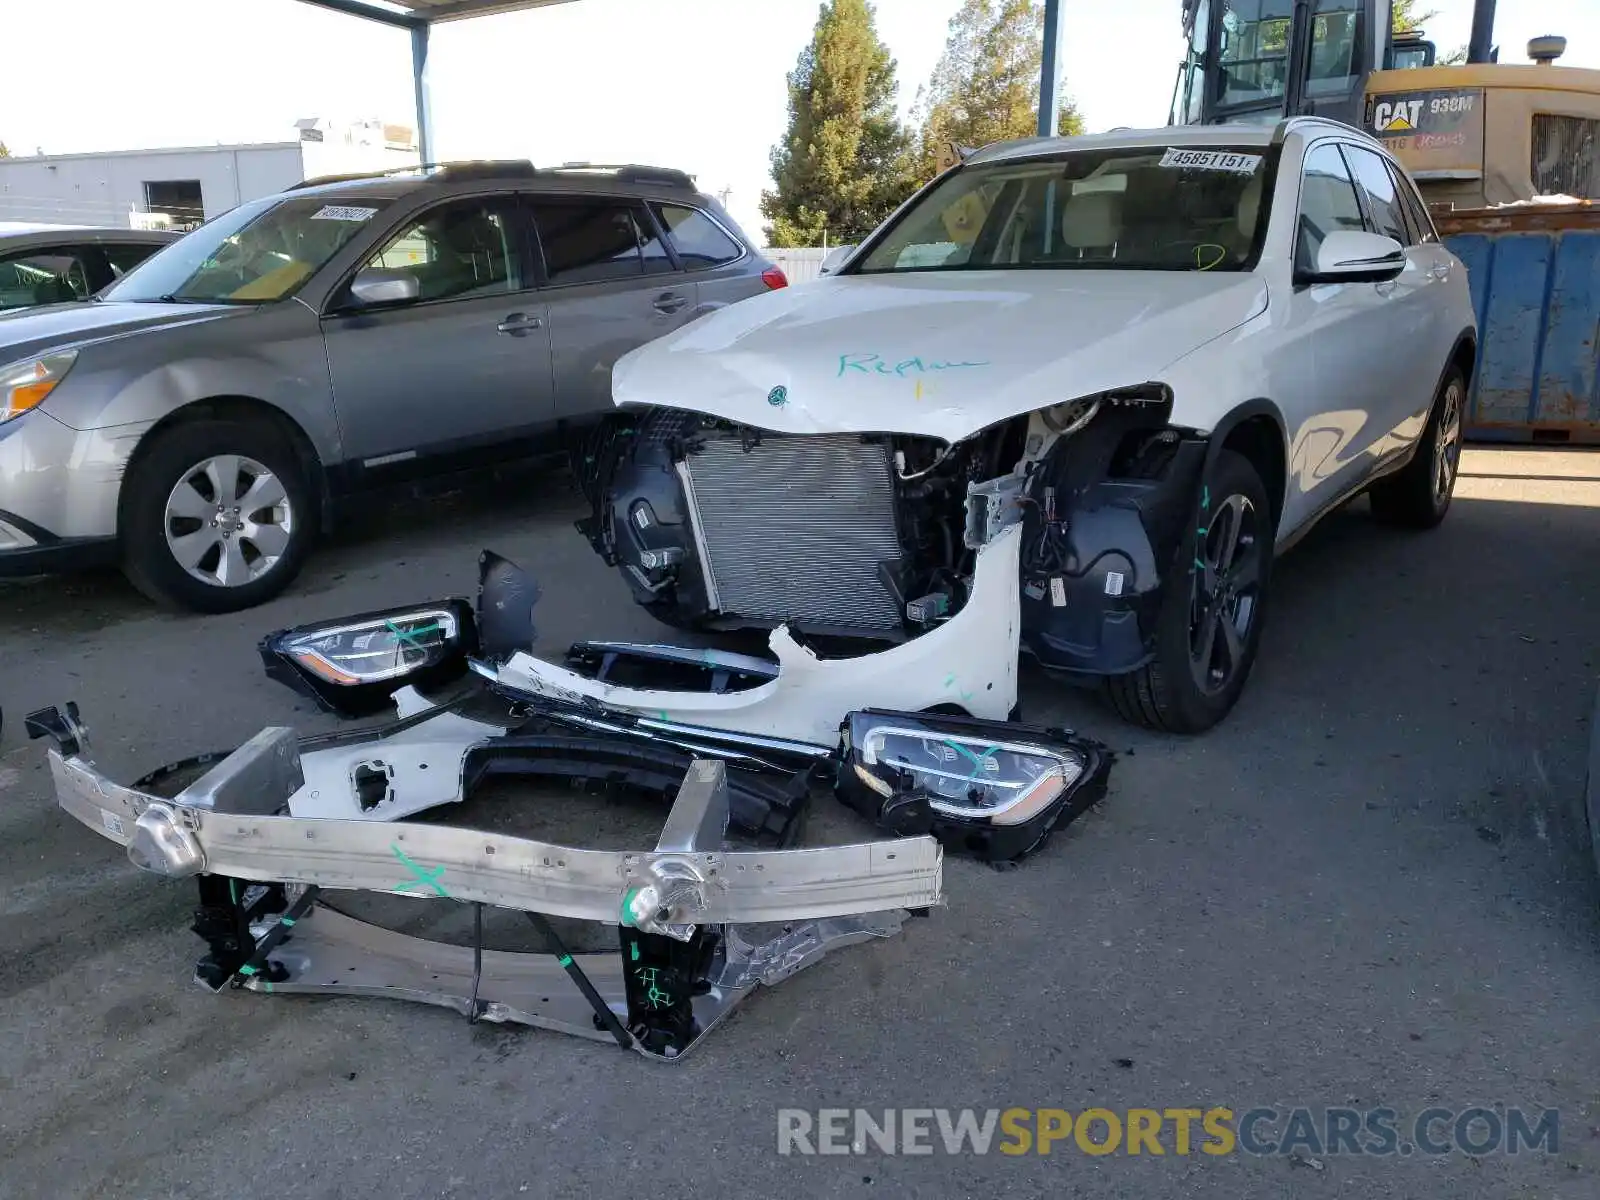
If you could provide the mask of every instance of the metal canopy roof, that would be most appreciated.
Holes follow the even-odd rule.
[[[417,132],[421,162],[432,162],[432,124],[428,77],[429,33],[434,24],[572,3],[576,0],[299,0],[307,4],[409,30],[412,42],[413,80],[417,117]],[[1064,0],[1044,0],[1044,34],[1038,126],[1039,136],[1054,136],[1060,100],[1059,48]]]
[[[402,27],[411,28],[572,2],[574,0],[301,0],[313,5]]]
[[[432,161],[432,124],[428,77],[429,32],[434,25],[449,22],[569,3],[575,0],[300,0],[307,4],[409,30],[412,42],[413,82],[417,120],[417,135],[420,160],[425,163]]]

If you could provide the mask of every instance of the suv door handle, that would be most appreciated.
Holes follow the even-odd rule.
[[[504,334],[514,334],[541,328],[543,323],[540,316],[523,313],[513,313],[497,324],[497,332]]]
[[[688,302],[687,297],[668,292],[657,297],[653,304],[656,311],[666,314],[673,314],[682,309]]]
[[[1428,273],[1429,277],[1435,280],[1442,280],[1448,278],[1451,272],[1450,265],[1445,263],[1437,263],[1428,269]]]

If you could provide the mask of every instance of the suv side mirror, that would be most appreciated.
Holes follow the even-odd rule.
[[[1298,283],[1381,282],[1395,279],[1405,269],[1406,263],[1403,246],[1393,238],[1364,231],[1335,230],[1324,237],[1318,250],[1314,270],[1301,272]]]
[[[415,276],[405,271],[369,267],[362,270],[353,278],[349,289],[351,298],[355,305],[364,307],[416,300],[420,294],[420,284]]]
[[[852,253],[855,247],[847,245],[845,246],[836,246],[825,255],[819,267],[819,275],[829,275],[834,273]]]

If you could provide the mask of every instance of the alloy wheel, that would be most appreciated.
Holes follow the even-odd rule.
[[[1442,408],[1435,434],[1433,490],[1436,504],[1445,500],[1450,494],[1458,467],[1462,440],[1462,388],[1459,381],[1452,379],[1447,386],[1442,399]]]
[[[1233,493],[1211,512],[1206,525],[1198,531],[1190,628],[1190,666],[1197,686],[1211,696],[1226,689],[1245,664],[1245,649],[1259,605],[1264,549],[1258,512],[1248,496]]]
[[[235,588],[258,580],[274,568],[290,544],[295,528],[295,515],[285,487],[274,473],[254,459],[238,455],[217,455],[201,461],[183,474],[167,499],[163,521],[167,546],[174,559],[189,575],[212,587]]]

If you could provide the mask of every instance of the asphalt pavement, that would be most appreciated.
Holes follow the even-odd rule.
[[[193,752],[235,745],[267,723],[330,724],[259,671],[258,637],[286,625],[473,589],[478,549],[493,547],[542,576],[541,650],[584,637],[662,636],[572,528],[580,506],[558,481],[523,480],[475,494],[398,506],[362,520],[320,553],[288,596],[253,612],[204,619],[156,612],[114,574],[0,584],[0,1197],[144,1197],[885,1196],[1363,1197],[1590,1198],[1600,1195],[1600,897],[1581,807],[1590,714],[1600,676],[1595,620],[1600,577],[1600,453],[1473,450],[1446,525],[1422,536],[1378,527],[1362,501],[1335,515],[1280,564],[1263,653],[1243,702],[1222,728],[1190,740],[1134,732],[1094,700],[1025,673],[1028,717],[1081,728],[1120,751],[1107,801],[1017,870],[946,859],[947,906],[892,941],[847,949],[753,1000],[682,1064],[669,1067],[561,1034],[469,1024],[453,1013],[392,1002],[204,993],[188,981],[199,943],[187,930],[193,888],[139,874],[114,847],[55,809],[42,750],[22,737],[25,710],[78,699],[102,763],[122,779]],[[1401,1139],[1387,1156],[1302,1139],[1278,1153],[1201,1153],[1178,1154],[1169,1123],[1162,1153],[1087,1153],[1073,1138],[1021,1155],[931,1154],[779,1155],[779,1109],[1108,1109],[1275,1109],[1255,1130],[1257,1146],[1284,1141],[1293,1109],[1394,1109]],[[1558,1110],[1557,1139],[1518,1153],[1401,1153],[1416,1114],[1484,1105],[1500,1119]],[[540,833],[577,842],[607,820],[576,797],[539,809]],[[818,842],[868,836],[867,826],[822,797],[809,836]]]

